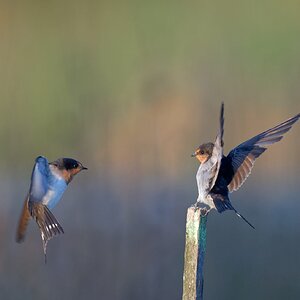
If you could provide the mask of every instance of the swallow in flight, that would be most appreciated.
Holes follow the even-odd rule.
[[[45,157],[41,156],[36,158],[31,177],[31,181],[30,188],[25,200],[17,228],[16,240],[19,244],[24,241],[27,226],[30,218],[33,218],[36,222],[40,230],[45,258],[46,263],[46,250],[48,241],[55,236],[64,232],[62,227],[51,212],[55,205],[61,200],[62,196],[68,185],[76,174],[83,170],[88,169],[79,162],[70,158],[60,158],[50,163],[48,161]]]
[[[229,198],[229,193],[236,191],[240,188],[250,174],[256,159],[266,150],[268,146],[281,140],[284,134],[290,130],[294,123],[298,121],[300,113],[274,127],[263,132],[244,142],[231,150],[227,156],[223,155],[224,112],[224,106],[223,102],[221,106],[219,130],[216,138],[215,143],[207,143],[200,145],[192,155],[199,160],[200,164],[196,177],[199,195],[195,204],[195,208],[201,203],[209,207],[208,211],[215,208],[220,214],[226,210],[233,210],[237,216],[241,218],[253,228],[255,227],[248,221],[233,207]]]

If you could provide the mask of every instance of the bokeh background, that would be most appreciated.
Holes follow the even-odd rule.
[[[0,299],[81,299],[134,300],[181,299],[186,210],[197,198],[195,175],[199,164],[189,156],[200,143],[214,139],[217,129],[220,102],[225,101],[225,153],[241,142],[299,112],[300,76],[300,5],[298,1],[156,1],[0,1],[0,149]],[[254,170],[242,189],[232,195],[232,203],[257,227],[255,231],[229,211],[223,214],[211,213],[208,222],[207,254],[205,264],[205,299],[298,299],[300,292],[300,258],[299,143],[300,123],[280,143],[272,146],[257,162]],[[75,178],[54,213],[65,229],[65,235],[50,241],[48,248],[48,262],[45,266],[41,242],[37,226],[31,221],[26,240],[21,246],[15,243],[15,231],[23,200],[30,184],[30,176],[34,160],[37,155],[47,156],[51,160],[64,156],[77,158],[90,169]]]

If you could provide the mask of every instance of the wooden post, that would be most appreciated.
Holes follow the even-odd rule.
[[[203,271],[206,243],[206,233],[207,211],[206,209],[201,209],[193,207],[190,207],[187,212],[186,229],[186,235],[185,250],[184,263],[183,286],[183,295],[182,300],[203,300],[203,281],[204,283]]]

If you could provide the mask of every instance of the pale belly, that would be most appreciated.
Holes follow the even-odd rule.
[[[48,207],[50,209],[52,209],[60,200],[61,199],[64,192],[67,187],[67,184],[62,180],[57,180],[54,185],[50,185],[48,190],[44,197],[43,198],[42,203]]]
[[[211,208],[215,208],[215,206],[213,200],[209,194],[210,191],[212,187],[211,185],[212,179],[216,176],[215,174],[215,170],[212,165],[208,164],[203,164],[199,166],[196,177],[198,189],[198,195],[197,202],[203,203],[207,205]]]

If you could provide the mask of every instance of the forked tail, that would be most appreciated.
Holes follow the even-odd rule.
[[[211,194],[213,201],[218,212],[221,213],[227,210],[233,210],[239,218],[243,219],[246,223],[254,229],[256,228],[242,215],[233,207],[229,199],[227,198],[222,197],[221,195]]]
[[[235,211],[236,215],[242,219],[250,226],[254,229],[256,228],[242,215],[237,211],[236,211],[237,210],[233,208],[234,212]]]
[[[47,244],[50,239],[59,234],[65,233],[64,232],[64,230],[51,212],[46,205],[40,204],[42,203],[30,202],[29,200],[29,210],[32,217],[34,218],[38,225],[41,233],[42,243],[43,241],[43,247],[45,258],[45,264],[46,262],[46,256]]]

